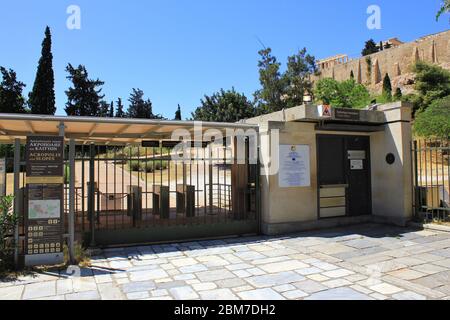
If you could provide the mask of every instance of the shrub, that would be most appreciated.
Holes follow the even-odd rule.
[[[442,99],[434,101],[427,109],[419,111],[416,115],[416,118],[414,124],[414,130],[419,136],[426,137],[435,137],[442,138],[446,139],[450,137],[450,95]]]
[[[147,160],[149,161],[142,160],[140,161],[136,160],[132,160],[128,162],[129,169],[133,171],[148,172],[152,172],[158,170],[163,170],[168,168],[168,161],[164,160],[161,164],[161,161],[157,160]]]
[[[0,198],[0,273],[14,269],[14,261],[13,261],[15,245],[13,236],[15,228],[17,224],[18,220],[17,216],[12,209],[13,201],[13,196],[5,196]]]

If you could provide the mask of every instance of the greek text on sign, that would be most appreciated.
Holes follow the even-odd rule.
[[[308,187],[311,185],[310,178],[310,147],[307,145],[279,145],[279,162],[280,166],[279,173],[279,187],[283,188],[296,187]]]

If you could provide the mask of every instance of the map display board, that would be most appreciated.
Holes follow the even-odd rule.
[[[45,262],[52,263],[51,255],[61,253],[63,249],[63,209],[64,205],[63,164],[63,155],[64,141],[62,137],[52,136],[33,136],[27,138],[26,152],[27,184],[26,214],[25,249],[25,253],[30,257],[37,255],[48,255],[48,259],[38,260]]]
[[[300,187],[308,187],[311,185],[310,178],[310,147],[307,145],[279,145],[279,188]]]

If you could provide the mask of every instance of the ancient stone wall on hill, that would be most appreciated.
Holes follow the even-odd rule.
[[[411,42],[403,44],[397,47],[384,50],[374,54],[349,61],[349,62],[335,65],[329,68],[321,70],[321,75],[313,77],[314,81],[324,78],[333,78],[339,81],[348,80],[352,71],[357,82],[364,84],[368,87],[370,91],[377,93],[381,92],[383,78],[387,72],[391,79],[393,88],[401,87],[403,94],[413,92],[414,79],[414,75],[411,70],[414,63],[420,60],[431,63],[437,64],[449,70],[450,70],[450,29],[443,32],[423,37]]]

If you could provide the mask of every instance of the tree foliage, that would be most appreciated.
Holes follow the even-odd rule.
[[[366,41],[364,49],[362,51],[362,56],[366,56],[374,53],[379,52],[379,48],[378,47],[373,39],[368,39],[370,40]]]
[[[2,81],[0,83],[0,112],[5,113],[26,113],[25,104],[25,100],[22,94],[23,89],[25,86],[25,84],[17,80],[16,72],[11,69],[7,70],[5,67],[0,67],[0,72],[2,77]]]
[[[18,222],[18,218],[16,214],[13,209],[13,196],[2,196],[0,199],[0,275],[4,272],[11,271],[14,267],[14,254],[15,246],[13,234]]]
[[[144,93],[141,89],[137,89],[133,88],[133,90],[128,99],[129,103],[130,103],[128,108],[127,115],[128,117],[132,118],[155,119],[162,119],[161,115],[153,115],[152,103],[150,99],[144,99]]]
[[[69,63],[65,70],[70,74],[66,77],[72,82],[72,87],[65,91],[68,98],[65,109],[68,116],[98,116],[101,112],[101,102],[104,97],[101,93],[101,87],[105,82],[98,80],[89,79],[85,66],[79,65],[76,69]]]
[[[280,72],[281,65],[272,54],[270,47],[259,51],[260,59],[258,63],[261,89],[254,93],[258,115],[259,114],[269,113],[286,108],[294,107],[302,104],[304,95],[312,92],[312,83],[309,75],[318,73],[315,57],[307,53],[306,48],[301,49],[295,54],[287,58],[287,67],[285,72]]]
[[[280,110],[286,107],[285,101],[282,99],[285,91],[287,78],[282,76],[280,69],[281,65],[277,60],[275,56],[273,56],[271,48],[266,48],[259,51],[260,59],[258,62],[259,73],[259,77],[261,88],[254,93],[256,103],[259,115]]]
[[[117,106],[116,109],[115,117],[120,118],[125,118],[127,116],[124,110],[124,107],[122,103],[122,99],[120,98],[119,97],[116,103]]]
[[[210,96],[205,95],[203,99],[201,99],[201,105],[192,113],[192,117],[194,120],[220,122],[236,122],[242,119],[253,117],[255,114],[255,110],[252,104],[245,95],[237,92],[233,89],[226,91],[222,89]]]
[[[367,89],[363,85],[359,84],[353,79],[340,82],[330,78],[325,78],[318,81],[315,90],[315,98],[325,104],[329,104],[334,107],[343,108],[358,108],[363,107],[369,103],[370,95]]]
[[[441,7],[436,16],[436,21],[438,21],[441,16],[445,13],[449,13],[450,11],[450,0],[443,0]]]
[[[399,101],[402,100],[403,95],[402,92],[401,88],[399,87],[397,87],[394,95],[394,99],[395,101]]]
[[[47,114],[52,115],[56,113],[54,84],[54,74],[52,61],[53,57],[51,50],[51,45],[52,43],[50,30],[47,25],[45,32],[45,37],[42,43],[41,57],[39,61],[35,80],[33,88],[29,95],[28,103],[32,114]]]
[[[178,121],[182,120],[181,112],[181,108],[179,104],[178,105],[176,113],[175,111],[175,116],[174,120],[180,120]]]
[[[388,74],[387,72],[383,80],[382,94],[386,101],[391,101],[392,99],[392,86],[390,78]]]
[[[405,97],[404,100],[409,101],[413,103],[413,111],[414,115],[418,110],[424,110],[430,106],[435,101],[450,95],[450,72],[437,65],[428,64],[423,62],[417,62],[412,70],[416,73],[415,91],[416,89],[418,95]]]
[[[285,93],[285,100],[287,108],[298,106],[303,104],[303,98],[306,93],[312,93],[312,83],[310,79],[310,74],[316,74],[318,70],[316,64],[315,57],[307,53],[306,47],[304,48],[296,54],[288,57],[287,69],[284,75],[287,86]]]
[[[416,118],[414,124],[414,130],[419,136],[426,137],[434,137],[447,139],[450,138],[450,96],[445,97],[445,98],[434,101],[427,109],[419,111],[416,115]]]

